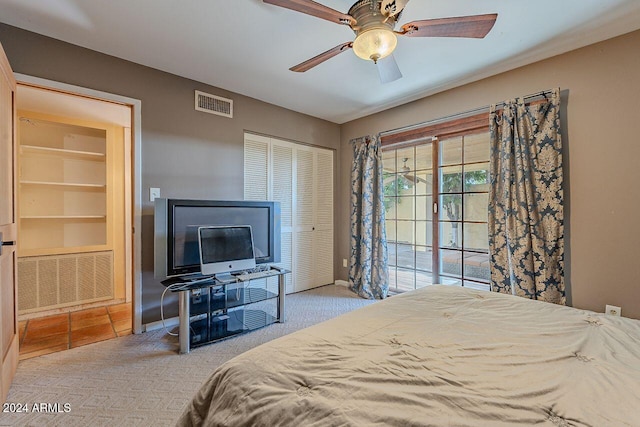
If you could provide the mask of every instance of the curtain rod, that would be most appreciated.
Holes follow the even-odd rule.
[[[380,136],[391,134],[403,131],[406,131],[425,126],[439,123],[449,121],[456,118],[461,118],[474,115],[490,109],[491,105],[488,105],[463,112],[454,114],[436,119],[394,129],[383,131],[378,134]],[[531,94],[519,97],[525,100],[531,100],[543,96],[546,98],[548,94],[552,94],[555,89],[548,89]],[[505,101],[494,104],[497,108],[505,105]]]

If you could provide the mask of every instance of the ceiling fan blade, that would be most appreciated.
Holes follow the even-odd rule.
[[[316,56],[310,59],[295,66],[290,68],[291,71],[300,72],[304,72],[335,56],[347,50],[348,49],[352,48],[353,42],[346,42]]]
[[[381,83],[385,84],[399,79],[403,76],[392,53],[390,55],[378,60],[376,64],[376,67],[378,71]]]
[[[492,28],[497,18],[498,14],[487,14],[485,15],[479,15],[436,19],[415,21],[403,25],[398,33],[410,37],[453,37],[476,38],[484,38]]]
[[[336,23],[353,26],[357,21],[351,16],[340,12],[336,10],[310,0],[263,0],[264,3],[270,4],[310,15]]]
[[[381,14],[389,18],[399,14],[405,7],[409,0],[382,0],[380,10]]]

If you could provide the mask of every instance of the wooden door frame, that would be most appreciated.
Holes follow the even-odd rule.
[[[126,280],[132,283],[133,333],[142,333],[142,277],[141,248],[142,213],[141,154],[141,100],[50,80],[18,73],[13,73],[18,84],[36,86],[41,88],[125,105],[130,107],[132,112],[131,125],[131,177],[130,175],[132,202],[131,206],[132,214],[132,253],[127,255],[132,257],[133,272],[126,268],[125,274],[132,276]]]
[[[3,342],[0,346],[0,399],[4,404],[18,366],[19,342],[19,329],[17,321],[17,315],[18,305],[16,288],[17,274],[17,219],[17,182],[16,178],[17,170],[17,143],[16,120],[17,111],[16,100],[16,82],[9,62],[0,43],[0,78],[6,83],[11,95],[11,118],[10,129],[8,133],[11,157],[6,164],[10,164],[13,171],[11,179],[11,214],[12,222],[0,226],[3,236],[3,241],[7,242],[5,257],[11,257],[11,269],[12,283],[6,285],[12,287],[13,310],[12,315],[12,332],[5,338],[5,326],[9,326],[5,318],[6,312],[2,313],[2,325],[0,325],[0,338]],[[10,336],[7,347],[5,349],[4,342]],[[2,293],[6,289],[0,289]],[[2,304],[6,301],[2,299]]]

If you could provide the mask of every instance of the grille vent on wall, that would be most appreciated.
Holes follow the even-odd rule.
[[[205,112],[231,118],[233,117],[233,100],[202,92],[195,90],[195,110]]]
[[[113,260],[113,255],[112,251],[76,254],[28,257],[18,258],[18,280],[19,284],[18,301],[19,314],[24,314],[100,301],[114,299]]]

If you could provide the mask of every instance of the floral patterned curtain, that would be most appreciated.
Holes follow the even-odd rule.
[[[381,148],[379,138],[375,136],[370,136],[351,140],[354,160],[351,175],[351,214],[350,218],[351,232],[351,252],[349,266],[349,288],[364,298],[375,299],[384,299],[387,295],[389,286],[387,265],[388,261],[386,240],[385,215],[383,200],[383,182]]]
[[[489,238],[492,291],[507,293],[565,305],[564,264],[563,184],[562,151],[559,114],[560,100],[559,89],[555,89],[545,102],[528,105],[521,99],[506,102],[502,111],[497,111],[493,106],[490,112],[491,160],[490,172],[491,182],[489,198]]]

